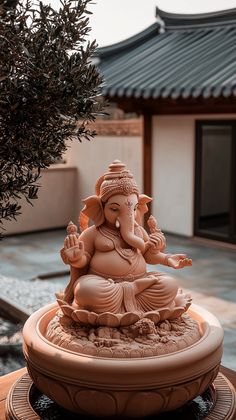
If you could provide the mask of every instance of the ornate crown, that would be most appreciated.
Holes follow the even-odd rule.
[[[121,193],[125,195],[129,195],[133,193],[139,195],[138,187],[135,181],[133,176],[129,170],[127,170],[125,164],[116,159],[112,164],[109,165],[109,171],[103,175],[97,180],[95,188],[96,195],[100,197],[103,202],[105,202],[113,195]]]

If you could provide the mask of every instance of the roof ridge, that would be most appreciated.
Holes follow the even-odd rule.
[[[162,10],[156,5],[156,15],[157,21],[152,24],[143,30],[119,42],[103,47],[97,48],[95,55],[101,58],[122,52],[127,49],[133,46],[136,46],[156,34],[165,32],[165,30],[186,30],[207,28],[209,29],[221,26],[236,24],[236,8],[197,14],[181,14],[169,12]]]
[[[203,13],[196,14],[192,14],[174,13],[165,11],[156,6],[156,17],[162,20],[165,24],[165,28],[170,29],[198,28],[224,25],[228,25],[236,22],[236,8],[229,9]]]

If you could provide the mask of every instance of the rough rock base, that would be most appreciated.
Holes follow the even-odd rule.
[[[50,322],[47,329],[46,338],[51,342],[63,348],[76,352],[88,355],[103,357],[126,358],[149,357],[167,354],[186,348],[198,341],[201,337],[201,333],[198,324],[187,313],[176,319],[163,321],[156,325],[149,319],[144,318],[130,326],[115,328],[100,326],[96,328],[89,326],[83,326],[76,323],[66,316],[61,316],[60,310],[55,317]]]

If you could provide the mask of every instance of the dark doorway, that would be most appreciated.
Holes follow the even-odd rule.
[[[196,131],[196,161],[195,216],[195,235],[228,242],[236,243],[236,234],[235,225],[236,219],[235,215],[236,211],[235,203],[236,195],[236,168],[235,164],[236,160],[236,121],[226,121],[205,121],[197,122]]]

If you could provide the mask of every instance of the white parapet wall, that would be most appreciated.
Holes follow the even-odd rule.
[[[60,165],[54,165],[53,167],[42,171],[42,176],[39,182],[40,186],[38,194],[38,199],[32,200],[33,207],[25,199],[20,201],[21,207],[21,215],[17,216],[17,220],[12,220],[4,223],[5,233],[6,235],[10,234],[23,233],[58,228],[66,226],[72,217],[76,217],[78,200],[77,193],[77,168],[73,167],[67,167]]]

